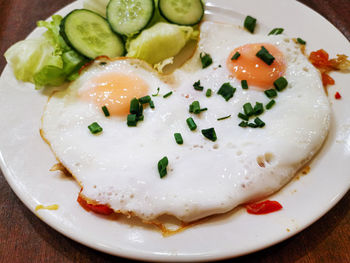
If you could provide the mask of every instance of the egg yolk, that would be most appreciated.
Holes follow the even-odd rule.
[[[148,86],[146,82],[142,79],[135,75],[131,74],[115,73],[111,72],[106,74],[101,75],[94,78],[88,83],[92,87],[81,94],[82,98],[86,100],[91,101],[100,107],[105,106],[107,107],[110,114],[117,116],[124,116],[128,114],[130,109],[130,102],[134,97],[139,98],[148,94]]]
[[[240,80],[247,80],[248,85],[252,85],[262,89],[268,89],[272,86],[274,81],[283,75],[284,75],[286,67],[283,53],[275,46],[271,44],[265,43],[257,43],[253,44],[247,44],[239,47],[232,51],[230,55],[227,60],[227,66],[232,75],[233,76]],[[266,64],[263,60],[256,56],[263,45],[268,51],[275,59],[271,65]],[[231,59],[236,52],[240,53],[239,59]]]

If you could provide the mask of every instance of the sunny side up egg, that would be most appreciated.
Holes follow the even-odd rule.
[[[151,221],[164,214],[172,215],[186,222],[192,221],[210,215],[229,211],[240,204],[260,199],[277,191],[291,179],[295,174],[320,148],[328,132],[330,113],[329,103],[324,93],[319,73],[307,60],[295,43],[285,36],[269,36],[253,35],[236,26],[211,22],[202,22],[198,48],[192,58],[186,64],[164,80],[143,62],[133,59],[120,59],[112,61],[96,61],[65,91],[57,92],[50,98],[42,118],[42,134],[61,163],[70,171],[82,188],[82,196],[94,203],[107,205],[117,212],[137,216],[146,221]],[[270,101],[262,91],[271,87],[274,80],[283,75],[289,82],[288,87],[277,95],[275,106],[258,116],[267,124],[262,128],[239,127],[240,120],[237,116],[245,103],[261,102],[265,105]],[[156,94],[159,86],[160,94],[152,98],[156,108],[144,107],[144,121],[138,122],[137,127],[128,127],[126,123],[129,101],[134,97]],[[275,63],[268,67],[252,56],[263,44],[275,57]],[[227,82],[237,89],[233,97],[227,101],[217,93],[222,84]],[[164,155],[169,159],[168,174],[160,179],[156,164]],[[209,53],[213,59],[213,64],[203,70],[200,60],[201,52]],[[215,128],[217,139],[214,143],[202,135],[201,129]],[[208,108],[199,114],[189,113],[189,105],[194,101],[199,101],[201,108]],[[87,127],[97,121],[104,130],[98,135],[91,134]],[[186,123],[187,117],[193,117],[198,129],[191,131]],[[174,139],[174,133],[181,133],[185,143],[178,145]],[[112,114],[106,118],[100,108],[107,104]],[[249,88],[244,91],[241,87],[241,78],[247,79]],[[194,90],[193,84],[199,80],[204,91]],[[236,61],[230,59],[238,49],[242,56]],[[209,87],[214,92],[210,98],[204,95]],[[216,120],[227,115],[232,117],[222,120]],[[170,91],[174,91],[171,96],[163,98]]]

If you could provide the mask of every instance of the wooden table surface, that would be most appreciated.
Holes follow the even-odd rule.
[[[98,252],[69,239],[49,227],[28,210],[16,196],[10,188],[0,170],[0,262],[114,262],[123,261],[123,259]],[[293,237],[279,244],[256,253],[235,259],[232,262],[340,262],[350,262],[350,193],[348,193],[335,207],[318,221],[305,230]],[[59,9],[72,1],[68,0],[0,0],[0,55],[4,53],[9,46],[22,39],[35,28],[35,21],[46,18]],[[325,17],[339,29],[346,37],[350,40],[350,0],[300,0],[304,3]],[[4,67],[6,63],[1,55],[0,60],[0,73]]]

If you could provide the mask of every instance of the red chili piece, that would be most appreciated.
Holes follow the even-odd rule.
[[[342,98],[339,92],[336,92],[335,95],[335,99],[339,100],[340,99]]]
[[[262,214],[266,214],[270,213],[275,212],[283,208],[282,206],[279,202],[275,201],[266,200],[258,203],[253,203],[246,205],[245,206],[248,213],[253,214],[259,215]]]
[[[84,199],[79,195],[77,200],[80,205],[85,209],[88,211],[92,211],[99,214],[108,215],[112,214],[114,212],[111,208],[106,205],[98,205],[88,204],[86,200]]]

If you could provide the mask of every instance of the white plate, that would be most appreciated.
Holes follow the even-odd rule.
[[[75,200],[80,189],[75,182],[49,170],[56,161],[48,146],[39,135],[40,120],[47,98],[47,94],[33,89],[32,85],[19,83],[15,80],[10,68],[6,67],[0,79],[0,110],[1,114],[0,159],[1,168],[11,187],[26,206],[54,229],[71,238],[90,247],[115,255],[136,259],[158,261],[180,261],[211,260],[237,256],[253,252],[272,245],[294,235],[318,219],[334,206],[347,191],[350,185],[350,118],[348,114],[350,102],[350,90],[348,86],[350,75],[336,73],[332,74],[337,83],[328,90],[333,112],[330,133],[324,146],[311,163],[311,172],[297,180],[293,180],[281,191],[270,198],[283,203],[284,209],[279,212],[261,216],[248,215],[241,207],[228,214],[217,216],[201,224],[173,236],[165,238],[151,227],[146,227],[139,224],[135,225],[124,220],[109,220],[84,211]],[[296,1],[288,0],[252,0],[248,1],[238,0],[232,1],[210,0],[206,19],[223,21],[241,24],[246,14],[257,17],[261,32],[277,27],[283,27],[289,36],[300,37],[307,40],[308,51],[324,48],[333,56],[339,53],[350,54],[350,45],[346,38],[331,24],[315,12]],[[40,204],[59,204],[59,209],[55,211],[43,210],[35,211],[35,207]],[[57,12],[63,15],[75,8],[79,8],[81,4],[76,2]],[[334,93],[339,90],[343,97],[340,101],[334,101]],[[38,36],[43,31],[35,30],[29,37]]]

